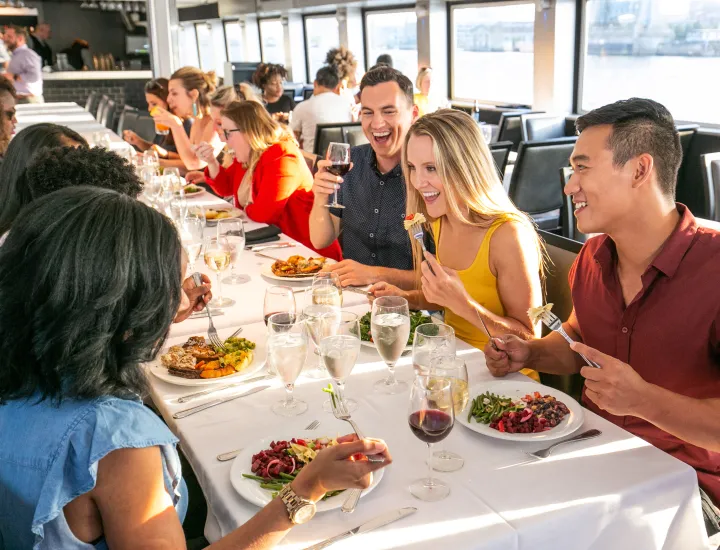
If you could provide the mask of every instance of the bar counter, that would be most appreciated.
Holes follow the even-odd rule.
[[[47,73],[43,73],[44,97],[46,102],[57,102],[72,101],[84,106],[88,96],[94,90],[101,95],[105,94],[115,101],[117,105],[127,104],[142,110],[147,109],[144,97],[144,84],[153,77],[151,70],[117,71],[70,71]]]

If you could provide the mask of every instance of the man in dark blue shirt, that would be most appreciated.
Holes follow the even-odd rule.
[[[415,280],[409,234],[403,227],[406,205],[406,188],[400,164],[405,137],[418,112],[413,100],[413,86],[409,79],[398,71],[389,67],[377,67],[365,74],[360,85],[362,129],[370,143],[351,149],[352,169],[343,178],[332,175],[326,170],[330,163],[325,160],[319,162],[313,188],[315,198],[310,220],[310,234],[313,245],[318,248],[329,246],[336,238],[340,239],[344,260],[329,267],[339,275],[342,286],[359,286],[385,281],[405,289],[413,288]],[[346,208],[327,208],[330,197],[338,189],[338,202]]]

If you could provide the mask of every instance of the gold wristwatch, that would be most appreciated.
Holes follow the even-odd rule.
[[[316,507],[315,503],[299,496],[295,493],[288,483],[278,495],[285,505],[289,518],[293,524],[303,524],[312,519],[316,512]]]

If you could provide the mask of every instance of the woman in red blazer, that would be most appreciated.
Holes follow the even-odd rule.
[[[272,118],[261,104],[252,101],[232,102],[222,112],[222,127],[227,144],[235,152],[235,160],[228,169],[221,167],[210,150],[206,158],[204,147],[198,147],[197,154],[208,163],[205,173],[207,183],[221,196],[233,195],[236,206],[245,210],[249,218],[257,222],[275,225],[281,228],[282,232],[324,256],[338,260],[342,259],[341,249],[337,240],[328,247],[318,250],[313,247],[309,234],[309,218],[313,203],[312,183],[313,179],[305,160],[291,133]]]

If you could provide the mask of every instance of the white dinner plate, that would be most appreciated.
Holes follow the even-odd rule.
[[[186,198],[190,198],[199,196],[205,193],[206,191],[202,188],[198,186],[194,186],[199,188],[198,189],[198,190],[194,192],[190,192],[186,191],[185,192],[184,194]]]
[[[272,441],[296,439],[315,439],[323,437],[332,437],[331,433],[325,433],[321,430],[308,431],[297,430],[292,432],[284,431],[276,437],[268,437],[245,445],[244,449],[235,459],[232,465],[230,476],[231,482],[238,494],[251,503],[259,507],[265,507],[272,499],[272,491],[261,488],[259,482],[245,478],[241,474],[252,474],[251,468],[252,456],[267,448]],[[317,512],[333,510],[341,507],[346,499],[346,491],[335,496],[317,503]],[[384,468],[373,473],[373,479],[371,485],[362,492],[361,498],[374,489],[383,477]]]
[[[146,369],[159,379],[172,384],[183,386],[206,386],[221,383],[233,383],[249,377],[257,373],[262,369],[265,363],[267,354],[266,347],[266,339],[261,339],[253,340],[256,344],[253,361],[246,369],[236,373],[222,377],[207,379],[189,379],[178,376],[171,375],[166,367],[161,364],[160,355],[167,353],[167,349],[163,349],[156,359],[153,361],[146,363]]]
[[[226,211],[230,213],[230,216],[222,219],[235,219],[244,220],[244,212],[241,210],[230,205],[226,207],[222,206],[216,206],[204,208],[206,214],[208,210],[221,211]],[[206,219],[206,225],[210,227],[217,225],[218,219]],[[190,211],[194,208],[192,204],[190,204]]]
[[[469,391],[470,399],[466,408],[456,419],[460,423],[471,430],[490,437],[513,441],[548,441],[563,438],[573,433],[582,426],[584,419],[583,409],[579,403],[568,395],[556,389],[533,382],[505,380],[499,380],[480,383],[472,386]],[[474,398],[488,391],[497,395],[518,399],[537,391],[542,395],[549,395],[564,403],[570,411],[558,426],[546,431],[538,433],[520,434],[503,433],[473,419],[468,423],[468,412]]]

